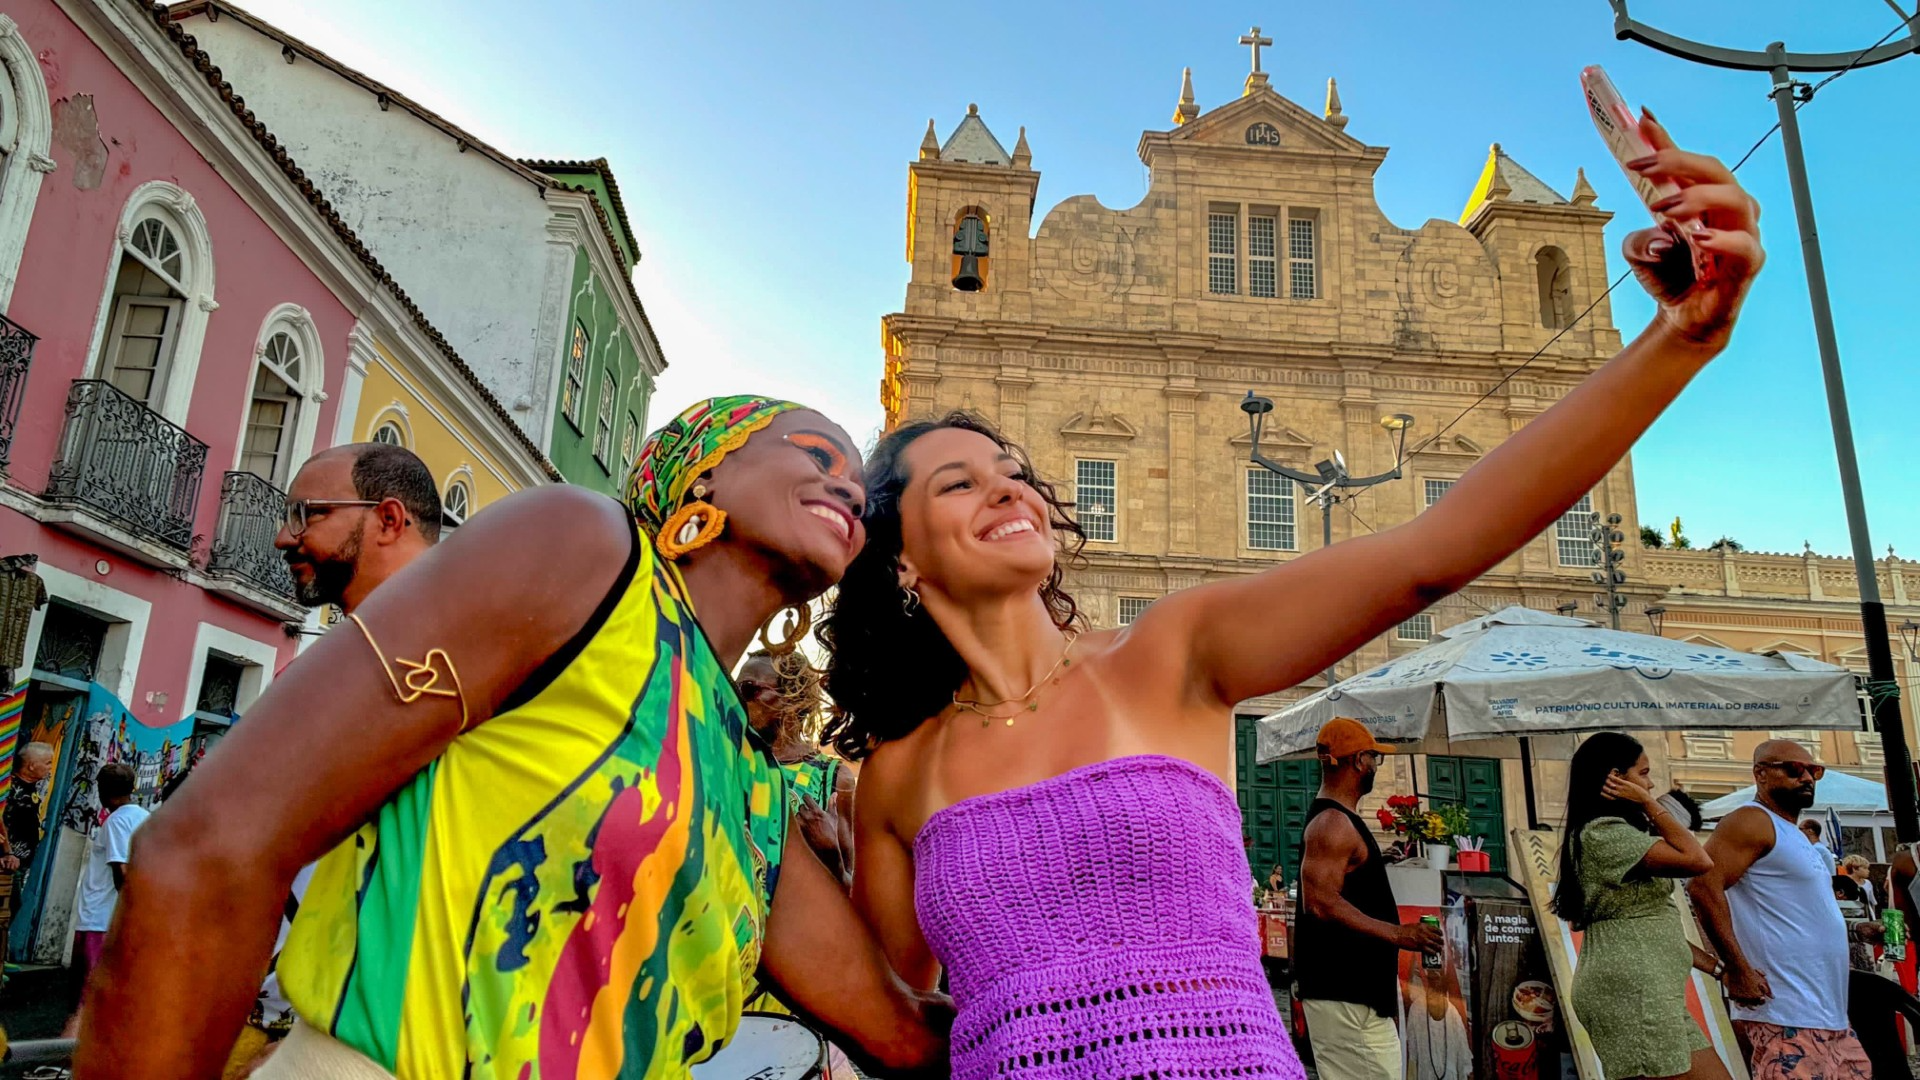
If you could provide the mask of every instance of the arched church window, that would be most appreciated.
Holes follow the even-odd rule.
[[[1536,257],[1538,298],[1541,326],[1550,329],[1563,329],[1572,325],[1574,319],[1570,264],[1564,251],[1557,247],[1549,246],[1541,248]]]

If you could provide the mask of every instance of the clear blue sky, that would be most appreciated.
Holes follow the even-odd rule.
[[[862,438],[878,428],[879,317],[903,304],[905,173],[931,115],[944,139],[972,101],[1008,146],[1024,123],[1041,177],[1039,213],[1080,192],[1128,207],[1146,190],[1135,148],[1141,130],[1168,127],[1183,66],[1191,66],[1203,109],[1234,98],[1248,66],[1236,38],[1255,22],[1278,42],[1264,54],[1275,90],[1317,110],[1329,75],[1338,76],[1352,136],[1392,150],[1377,179],[1380,205],[1402,227],[1457,216],[1493,140],[1564,194],[1585,165],[1619,236],[1645,218],[1584,116],[1575,81],[1582,65],[1603,62],[1628,98],[1651,105],[1681,142],[1736,160],[1774,120],[1764,75],[1697,67],[1613,38],[1605,0],[1350,0],[1344,3],[804,3],[694,4],[556,0],[533,6],[496,0],[243,0],[252,10],[522,156],[611,159],[644,249],[638,285],[669,358],[653,420],[706,393],[752,390],[814,402]],[[1634,451],[1643,521],[1682,519],[1697,545],[1729,533],[1753,549],[1845,553],[1847,540],[1794,220],[1777,137],[1740,174],[1767,209],[1763,232],[1772,256],[1733,346],[1639,444]],[[1920,557],[1920,485],[1911,474],[1919,448],[1920,370],[1911,341],[1920,231],[1912,196],[1920,169],[1920,56],[1843,77],[1801,112],[1876,546]],[[1778,37],[1799,51],[1862,49],[1898,21],[1885,0],[1635,0],[1634,16],[1682,35],[1756,50]],[[1615,321],[1630,337],[1650,307],[1630,282],[1615,294]]]

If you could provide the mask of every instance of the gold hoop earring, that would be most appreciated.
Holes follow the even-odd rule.
[[[811,615],[809,607],[801,603],[785,610],[786,617],[782,631],[783,640],[777,644],[770,640],[768,631],[771,621],[760,629],[759,642],[767,652],[775,656],[782,656],[792,653],[811,629]]]
[[[673,561],[717,539],[723,531],[727,517],[725,512],[704,501],[695,501],[687,504],[667,518],[655,540],[655,546],[664,558]]]

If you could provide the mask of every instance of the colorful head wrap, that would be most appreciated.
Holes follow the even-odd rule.
[[[669,516],[679,509],[689,486],[781,413],[806,407],[792,402],[751,396],[728,396],[696,402],[646,439],[627,482],[627,505],[648,532],[657,533]]]

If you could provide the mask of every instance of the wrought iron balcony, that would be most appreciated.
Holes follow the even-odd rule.
[[[214,577],[237,578],[272,595],[292,602],[296,594],[287,565],[273,544],[285,515],[286,496],[280,489],[247,471],[225,472],[222,483],[220,516],[207,570]]]
[[[0,467],[7,462],[24,396],[26,379],[37,337],[0,314]]]
[[[59,456],[52,468],[46,493],[47,503],[78,509],[113,523],[140,537],[186,554],[193,544],[193,520],[205,469],[208,446],[104,380],[75,380],[70,389]]]

